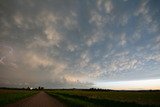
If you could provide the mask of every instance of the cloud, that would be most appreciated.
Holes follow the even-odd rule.
[[[159,31],[159,23],[158,25],[157,21],[152,21],[149,29],[147,30],[151,33],[153,33]]]
[[[138,31],[135,31],[133,34],[133,39],[136,41],[140,39],[141,37],[141,33],[138,29]]]
[[[103,63],[101,68],[104,68],[100,70],[104,72],[101,72],[101,76],[105,75],[106,77],[107,75],[108,79],[114,79],[112,80],[121,79],[124,77],[121,77],[122,75],[126,73],[127,74],[133,73],[134,70],[136,73],[137,69],[139,69],[143,66],[144,62],[145,61],[141,59],[143,58],[138,57],[134,54],[133,53],[128,51],[129,50],[123,50],[125,51],[120,50],[122,51],[111,51],[109,55],[109,52],[104,59]]]
[[[54,25],[56,24],[59,19],[58,20],[58,16],[56,16],[53,12],[49,10],[44,9],[40,12],[39,13],[36,17],[37,21],[36,25],[37,24],[42,24],[46,26],[50,26],[51,24]]]
[[[127,2],[129,0],[124,0],[122,1]]]
[[[33,28],[33,23],[34,23],[37,21],[34,22],[33,18],[31,17],[33,16],[28,16],[22,12],[18,10],[17,10],[12,17],[13,17],[14,22],[15,26],[19,28],[20,30],[24,31],[29,30]],[[12,27],[11,24],[10,27]]]
[[[123,57],[129,55],[129,51],[124,51],[122,52],[120,52],[113,55],[116,57]]]
[[[90,46],[95,43],[99,40],[98,36],[92,36],[91,38],[87,40],[86,44],[89,46]]]
[[[128,15],[122,15],[122,17],[120,19],[120,23],[123,27],[124,26],[128,23],[129,17]]]
[[[136,16],[143,14],[144,15],[148,14],[148,10],[147,5],[149,1],[150,0],[144,0],[146,1],[142,1],[138,9],[135,13]]]
[[[58,43],[59,45],[59,43],[62,39],[61,35],[51,26],[47,27],[46,27],[45,31],[44,31],[47,37],[49,44],[59,46]]]
[[[79,47],[77,45],[73,44],[68,44],[67,49],[69,51],[73,52]]]
[[[35,71],[39,70],[37,71],[42,72],[44,68],[44,72],[45,70],[47,74],[49,72],[51,73],[49,77],[47,78],[53,77],[60,76],[60,74],[65,72],[65,70],[68,66],[68,63],[64,61],[58,60],[57,58],[49,56],[43,53],[44,52],[39,53],[33,51],[29,51],[25,52],[25,53],[22,58],[20,58],[22,62],[25,62],[22,64],[30,68],[32,72],[33,71]]]
[[[134,14],[140,18],[140,25],[139,23],[140,28],[144,26],[144,25],[147,26],[147,29],[149,33],[152,33],[157,32],[159,27],[158,28],[159,25],[157,21],[159,21],[154,19],[154,15],[159,14],[158,11],[157,13],[155,9],[154,11],[150,9],[154,8],[149,6],[150,2],[149,4],[150,1],[148,0],[144,0],[146,1],[141,1],[141,3],[138,8],[135,12]]]
[[[83,88],[81,89],[86,88],[94,87],[93,86],[94,84],[90,82],[86,82],[79,80],[80,78],[76,76],[72,77],[73,76],[65,76],[62,78],[61,85],[63,85],[59,88],[81,88],[79,89]],[[59,84],[58,87],[60,86]]]
[[[72,83],[74,83],[79,82],[84,79],[82,76],[78,76],[74,75],[75,76],[70,75],[66,75],[63,77],[67,82]]]
[[[56,27],[59,28],[57,27],[61,28],[63,27],[68,30],[72,30],[78,27],[77,15],[75,11],[71,10],[68,12],[67,13],[69,14],[65,15],[64,13],[64,16],[59,13],[60,14],[54,14],[57,13],[50,10],[43,9],[43,11],[41,11],[37,17],[38,21],[37,24],[43,24],[47,27],[48,26]],[[62,25],[59,25],[60,24]]]
[[[160,47],[160,36],[158,34],[156,37],[151,39],[152,43],[153,44],[148,44],[147,46],[149,47],[145,47],[149,49],[150,49],[155,52],[159,51]]]
[[[113,44],[111,42],[108,46],[107,44],[107,50],[111,50],[113,48]]]
[[[99,31],[96,31],[96,29],[86,41],[87,46],[89,47],[93,45],[98,42],[102,41],[104,36],[103,32]]]
[[[32,52],[28,52],[25,56],[25,59],[24,59],[29,66],[33,68],[37,68],[41,66],[45,67],[50,66],[52,65],[52,61],[48,58],[43,56],[41,56],[37,54]]]
[[[81,67],[85,67],[89,64],[90,60],[90,56],[88,51],[86,51],[82,52],[82,53],[79,60],[78,61],[78,62],[80,66]]]
[[[139,61],[136,59],[127,59],[123,60],[119,59],[118,60],[114,60],[110,65],[109,63],[109,70],[112,71],[118,72],[122,72],[134,69],[136,68],[139,63],[140,65],[140,61]]]
[[[35,34],[33,41],[32,39],[31,42],[28,46],[28,48],[31,48],[36,47],[34,48],[39,47],[48,47],[55,46],[59,47],[59,45],[63,40],[63,36],[58,32],[57,32],[55,28],[51,26],[47,26],[46,28],[45,26],[44,32],[45,33],[40,35],[43,35],[43,38],[39,36],[37,35],[39,34]]]
[[[0,60],[0,64],[5,64],[3,60],[5,59],[5,57],[1,57]]]
[[[104,17],[97,12],[98,11],[91,11],[91,17],[89,21],[90,23],[94,23],[95,24],[97,28],[102,27],[103,27],[106,22],[106,21],[105,17]]]
[[[42,47],[46,47],[55,46],[59,47],[58,42],[59,41],[53,41],[56,40],[55,38],[52,42],[52,39],[50,40],[51,39],[47,40],[47,41],[39,37],[35,37],[32,41],[28,46],[28,48],[33,48]]]
[[[70,29],[68,30],[74,29],[78,27],[77,16],[77,14],[75,12],[71,11],[70,14],[70,16],[69,14],[66,18],[65,16],[64,22],[64,26],[68,29]]]
[[[157,50],[160,48],[160,35],[159,35],[154,39],[153,38],[153,42],[156,44],[152,47],[152,49]]]
[[[106,13],[109,14],[111,13],[114,8],[112,1],[108,0],[107,0],[104,5],[105,7]]]
[[[14,63],[16,59],[15,58],[15,54],[14,50],[11,46],[4,44],[0,44],[0,50],[1,48],[0,55],[0,64],[5,65],[9,66],[8,65],[10,66],[12,62],[13,63]]]
[[[120,43],[118,43],[122,46],[125,46],[127,42],[126,38],[126,34],[124,33],[122,33],[120,37]]]
[[[101,66],[100,66],[97,64],[91,64],[90,67],[90,69],[92,69],[89,74],[89,77],[97,79],[99,76],[100,78],[103,73]]]
[[[158,54],[152,54],[154,55],[149,55],[146,57],[144,58],[148,61],[152,61],[151,60],[155,61],[160,62],[160,55]]]
[[[97,7],[100,11],[102,8],[102,6],[103,0],[98,0],[97,3]]]
[[[17,15],[16,13],[14,17],[13,15],[14,20],[18,27],[19,27],[23,25],[23,20],[24,20],[23,16],[19,13],[17,13]]]

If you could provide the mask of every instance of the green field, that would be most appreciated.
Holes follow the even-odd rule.
[[[38,91],[34,91],[24,90],[14,90],[0,89],[0,106],[1,106],[11,103],[15,102],[19,100],[33,95],[37,93],[38,93]]]
[[[160,91],[143,91],[139,92],[127,91],[112,91],[86,90],[77,90],[73,89],[75,90],[45,90],[48,94],[56,98],[67,106],[70,107],[144,107],[149,107],[151,106],[156,107],[160,107]],[[16,90],[0,89],[0,106],[1,106],[18,101],[19,100],[33,95],[39,92],[40,91],[28,90]]]
[[[101,91],[83,90],[51,90],[46,92],[49,94],[55,97],[67,105],[67,106],[72,107],[109,107],[136,107],[147,106],[145,107],[152,106],[160,106],[160,92],[139,92],[132,92],[122,91],[118,92],[114,91]]]

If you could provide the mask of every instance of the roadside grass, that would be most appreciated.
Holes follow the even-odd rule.
[[[55,90],[51,91],[47,91],[48,94],[53,96],[65,103],[67,106],[72,107],[92,107],[129,107],[147,107],[154,106],[152,107],[160,106],[160,92],[117,92],[113,91],[109,92],[101,91],[93,91],[75,90]]]
[[[1,90],[0,93],[0,106],[3,106],[7,104],[13,103],[21,99],[26,98],[35,94],[39,92],[38,91],[34,91],[20,90]]]

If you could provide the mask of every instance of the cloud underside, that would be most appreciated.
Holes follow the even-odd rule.
[[[0,12],[1,16],[0,21],[0,71],[1,75],[0,78],[0,86],[13,86],[22,87],[29,86],[36,87],[40,85],[50,88],[88,88],[93,87],[95,82],[102,81],[112,81],[136,79],[141,79],[156,78],[160,75],[159,71],[160,57],[159,53],[160,47],[160,24],[159,26],[160,21],[159,16],[160,10],[155,1],[144,0],[138,1],[121,1],[101,0],[92,2],[88,1],[85,2],[81,1],[32,1],[30,0],[22,1],[16,0],[18,1],[4,1],[0,3]],[[134,4],[136,5],[129,5]]]

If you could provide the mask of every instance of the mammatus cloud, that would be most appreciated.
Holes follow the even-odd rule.
[[[127,43],[126,36],[126,35],[127,34],[123,33],[120,38],[120,45],[123,46]]]
[[[114,8],[113,4],[111,0],[104,1],[100,0],[101,1],[97,1],[97,6],[99,10],[100,10],[104,9],[107,14],[110,14]]]
[[[114,7],[113,6],[112,1],[108,1],[110,0],[106,1],[105,5],[104,3],[105,7],[106,13],[111,13]]]
[[[91,11],[91,19],[89,21],[90,23],[94,23],[97,27],[100,27],[104,25],[105,22],[106,24],[106,20],[105,17],[104,17],[97,12],[95,11]]]
[[[28,0],[20,1],[19,0],[13,1],[7,1],[7,0],[0,3],[0,60],[0,86],[19,87],[25,87],[30,86],[32,87],[43,86],[47,88],[87,88],[94,87],[97,82],[119,81],[124,80],[124,81],[142,79],[151,79],[158,78],[159,73],[160,55],[159,57],[160,47],[160,38],[159,33],[160,23],[159,15],[160,11],[159,6],[159,1],[151,0],[141,0],[131,1],[127,0],[117,1],[106,0],[90,1],[61,1],[57,0],[51,1],[32,1]]]
[[[1,52],[1,56],[0,63],[4,65],[8,63],[10,58],[12,60],[13,59],[12,56],[14,52],[13,53],[13,48],[12,47],[1,44],[0,45],[0,46],[2,50],[0,52]]]
[[[94,31],[92,35],[91,33],[91,36],[89,38],[88,37],[86,42],[87,46],[91,47],[89,46],[91,46],[98,42],[102,41],[104,37],[104,35],[102,31]]]

